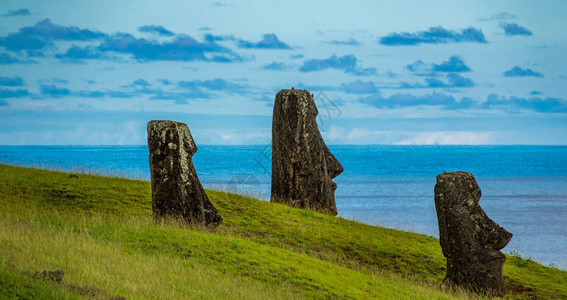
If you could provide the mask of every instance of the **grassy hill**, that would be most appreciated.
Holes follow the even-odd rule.
[[[213,231],[184,225],[172,220],[156,224],[151,217],[151,191],[150,182],[79,174],[77,178],[66,173],[0,165],[0,298],[49,298],[58,299],[97,298],[101,299],[140,298],[176,299],[183,298],[208,299],[230,298],[243,299],[347,298],[356,299],[382,298],[443,299],[479,297],[461,290],[452,291],[441,285],[445,270],[445,261],[437,239],[423,235],[368,225],[233,194],[215,191],[206,192],[225,220]],[[548,299],[567,298],[567,272],[544,266],[517,256],[510,256],[504,269],[509,298],[529,298]],[[64,269],[65,275],[61,284],[35,277],[35,272]]]

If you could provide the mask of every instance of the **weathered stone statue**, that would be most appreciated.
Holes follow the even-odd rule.
[[[503,276],[503,267],[506,257],[499,250],[505,247],[512,238],[511,234],[488,217],[479,204],[481,196],[481,191],[475,179],[471,173],[458,171],[450,173],[445,172],[437,176],[437,181],[434,191],[435,202],[439,226],[440,242],[444,256],[447,258],[447,270],[445,280],[468,288],[482,294],[494,296],[503,296],[506,292]]]
[[[331,180],[343,172],[343,167],[328,149],[321,136],[316,121],[316,117],[318,113],[313,97],[307,90],[282,90],[276,94],[273,114],[272,137],[272,157],[271,202],[282,203],[295,207],[311,209],[331,215],[337,215],[334,193],[337,185]]]
[[[155,218],[167,216],[179,217],[190,223],[204,225],[211,228],[218,226],[223,220],[206,195],[195,170],[191,157],[196,153],[197,149],[190,132],[186,124],[170,121],[150,121],[147,125],[150,168],[151,172],[152,202],[153,213]]]

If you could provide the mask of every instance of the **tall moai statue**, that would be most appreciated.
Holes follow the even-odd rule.
[[[506,292],[503,276],[503,266],[506,259],[500,250],[506,246],[512,238],[512,234],[507,231],[489,218],[479,204],[481,196],[481,191],[473,175],[467,172],[458,171],[450,173],[445,172],[437,176],[437,182],[434,189],[434,196],[439,226],[440,242],[444,256],[447,258],[447,268],[445,280],[472,290],[478,293],[491,296],[504,296]]]
[[[281,203],[299,208],[310,209],[332,215],[338,215],[334,195],[337,185],[331,180],[343,172],[343,167],[330,151],[323,140],[318,128],[316,120],[318,113],[313,97],[307,90],[297,90],[293,89],[288,90],[284,89],[277,93],[274,106],[272,130],[272,153],[271,202]]]
[[[154,217],[158,219],[165,216],[178,217],[189,223],[202,225],[212,228],[217,227],[223,219],[208,198],[199,180],[192,161],[192,156],[196,153],[197,149],[187,125],[183,123],[168,121],[150,121],[147,126],[152,195],[152,207]]]

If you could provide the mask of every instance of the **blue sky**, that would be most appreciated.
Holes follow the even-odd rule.
[[[282,88],[305,88],[315,95],[319,111],[318,123],[326,142],[332,144],[567,144],[567,33],[565,29],[566,1],[358,1],[355,7],[350,1],[249,1],[227,2],[185,1],[5,1],[0,5],[0,144],[108,144],[146,144],[146,122],[153,119],[170,119],[188,123],[197,144],[268,144],[271,139],[271,116],[275,94]]]

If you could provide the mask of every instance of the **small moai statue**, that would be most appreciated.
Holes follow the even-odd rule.
[[[330,151],[323,140],[318,128],[316,120],[318,113],[313,97],[307,90],[292,89],[284,89],[277,93],[274,104],[272,134],[272,162],[271,185],[271,202],[282,203],[294,207],[313,210],[331,215],[338,215],[334,195],[337,185],[331,180],[343,172],[343,167]]]
[[[507,257],[499,250],[507,246],[513,235],[489,218],[479,204],[481,196],[481,190],[472,174],[467,172],[458,171],[449,173],[445,172],[437,176],[437,182],[434,189],[434,195],[439,227],[440,242],[443,254],[447,259],[446,281],[462,286],[481,294],[491,296],[505,296],[506,290],[503,275],[503,266]]]
[[[192,161],[192,156],[196,153],[197,149],[187,125],[183,123],[168,121],[150,121],[147,126],[150,169],[151,173],[152,201],[153,216],[157,219],[167,216],[180,218],[189,223],[203,225],[210,228],[215,228],[222,222],[222,218],[208,198],[199,180]]]

